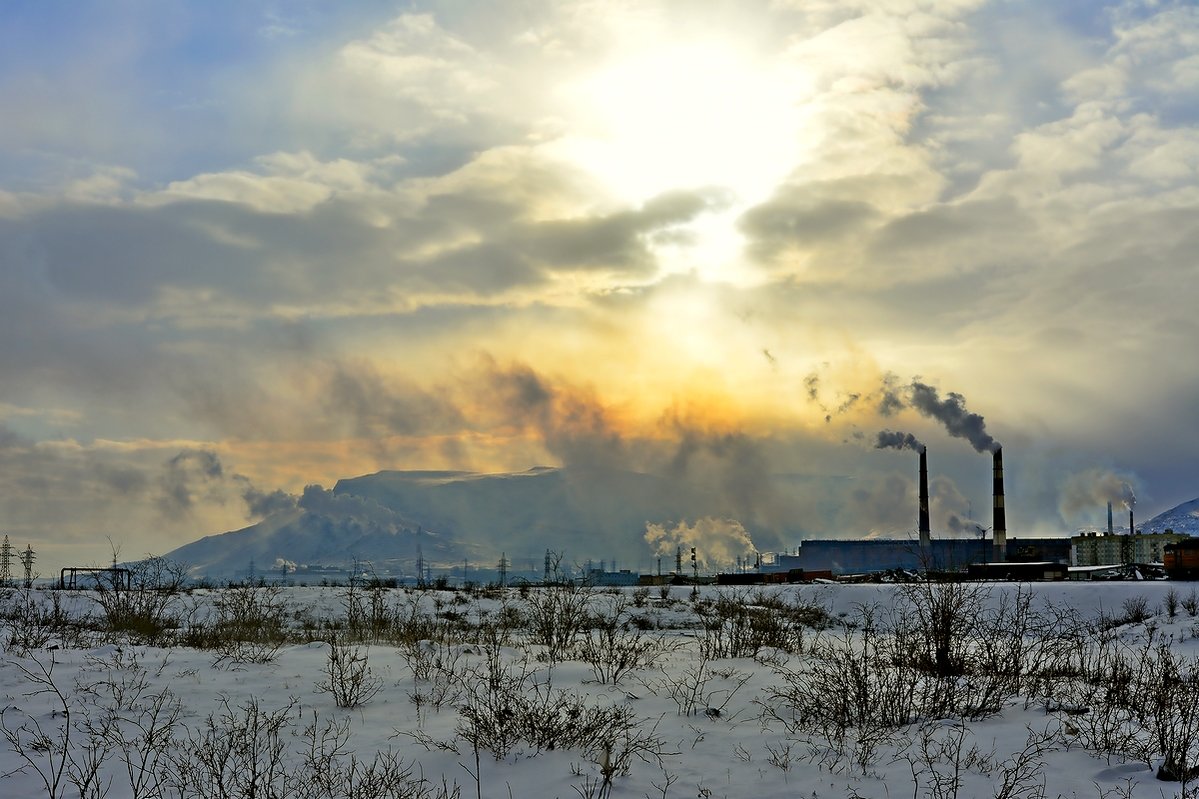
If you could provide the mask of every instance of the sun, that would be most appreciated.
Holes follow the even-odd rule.
[[[627,54],[603,65],[568,88],[588,131],[576,144],[578,161],[590,166],[623,196],[641,201],[664,190],[690,186],[720,186],[730,189],[744,202],[760,199],[794,166],[800,151],[800,109],[797,96],[803,88],[777,64],[756,58],[726,41],[697,41]]]
[[[734,221],[744,209],[765,199],[805,155],[805,97],[811,90],[803,73],[780,60],[756,54],[725,39],[692,40],[619,54],[561,86],[559,95],[570,116],[569,132],[552,145],[557,154],[590,173],[619,200],[635,205],[668,190],[718,187],[728,192],[732,204],[724,211],[706,215],[695,227],[685,257],[676,252],[686,271],[705,273],[708,263],[725,265],[740,252],[741,243]]]

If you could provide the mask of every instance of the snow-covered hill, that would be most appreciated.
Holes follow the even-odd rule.
[[[1199,535],[1199,497],[1178,505],[1150,519],[1139,527],[1143,532],[1150,533],[1164,532],[1167,528],[1177,533],[1184,533],[1190,535]]]
[[[191,565],[194,573],[218,577],[244,573],[250,560],[262,571],[277,568],[278,562],[346,567],[356,561],[368,561],[378,568],[389,561],[402,561],[406,572],[414,568],[419,540],[422,556],[433,563],[493,563],[504,552],[515,566],[540,568],[546,548],[563,554],[568,562],[650,556],[645,536],[647,522],[664,523],[728,513],[722,501],[680,480],[620,470],[537,468],[517,473],[493,474],[453,471],[386,471],[339,481],[331,491],[309,486],[295,509],[275,514],[250,527],[205,538],[167,553],[169,557]]]

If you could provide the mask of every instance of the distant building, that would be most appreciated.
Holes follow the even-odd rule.
[[[592,569],[584,574],[583,585],[609,587],[638,586],[641,574],[625,569],[613,572],[600,569]]]
[[[803,541],[797,554],[772,554],[763,559],[763,572],[786,571],[797,568],[809,572],[829,571],[837,575],[880,572],[895,570],[924,571],[964,571],[971,563],[985,563],[993,560],[993,546],[989,539],[933,539],[923,548],[918,540],[888,539],[814,539]],[[1063,537],[1018,538],[1009,536],[1006,543],[1007,562],[1044,562],[1069,564],[1071,551],[1070,539]]]
[[[1170,532],[1164,533],[1149,533],[1123,534],[1089,532],[1071,537],[1071,566],[1101,566],[1131,563],[1162,563],[1165,546],[1189,538],[1185,535]]]

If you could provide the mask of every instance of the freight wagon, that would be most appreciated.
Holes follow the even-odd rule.
[[[1166,573],[1172,579],[1199,579],[1199,538],[1193,538],[1166,545],[1163,550],[1163,562]]]

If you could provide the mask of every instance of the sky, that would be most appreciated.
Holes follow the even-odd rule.
[[[39,552],[39,569],[161,552],[206,534],[241,527],[293,502],[306,486],[385,469],[517,471],[543,465],[665,473],[719,489],[776,485],[780,476],[825,478],[852,486],[852,503],[799,502],[807,536],[898,535],[913,528],[914,453],[877,446],[879,433],[908,434],[929,447],[935,532],[988,516],[991,447],[1004,446],[1009,533],[1059,533],[1106,522],[1105,501],[1135,501],[1139,519],[1199,495],[1199,361],[1193,354],[1199,335],[1199,8],[1189,2],[898,0],[395,2],[11,2],[0,34],[0,531]]]

